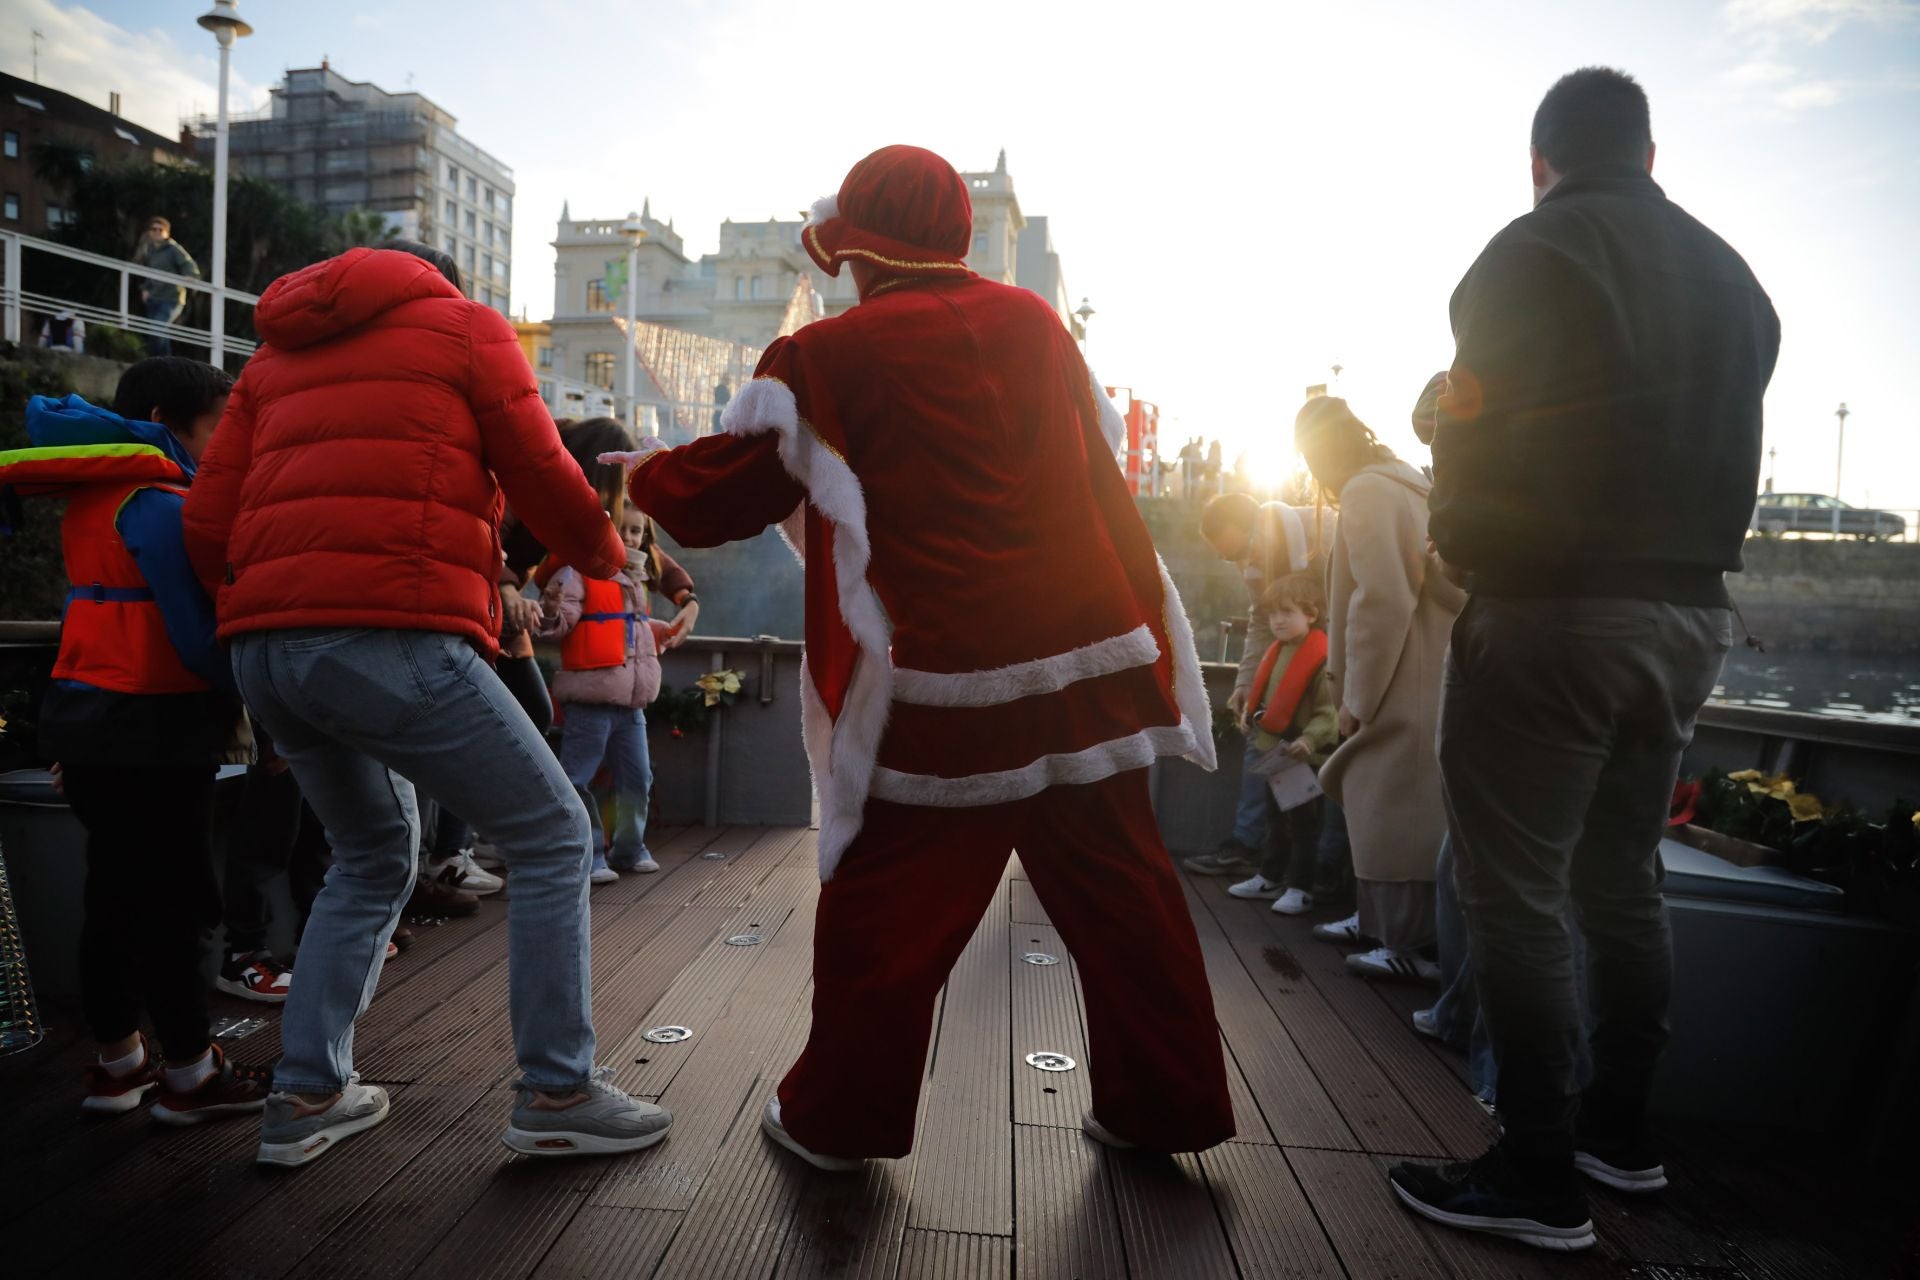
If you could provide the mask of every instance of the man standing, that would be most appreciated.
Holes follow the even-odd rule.
[[[1738,571],[1759,470],[1763,395],[1775,364],[1780,328],[1771,303],[1738,253],[1667,198],[1650,177],[1654,156],[1646,94],[1620,71],[1589,67],[1562,78],[1543,99],[1532,122],[1533,210],[1496,235],[1455,291],[1450,308],[1457,352],[1439,408],[1430,529],[1440,555],[1474,592],[1454,631],[1438,747],[1476,978],[1495,1054],[1504,1138],[1480,1160],[1438,1168],[1398,1165],[1389,1177],[1403,1203],[1432,1219],[1561,1251],[1589,1247],[1595,1237],[1576,1170],[1621,1191],[1655,1191],[1667,1182],[1644,1121],[1656,1061],[1667,1039],[1672,960],[1657,850],[1680,760],[1731,641],[1725,573]],[[1571,898],[1590,944],[1595,1080],[1582,1096],[1574,1086],[1578,1009],[1566,907]]]
[[[1241,573],[1249,598],[1243,654],[1227,706],[1237,719],[1248,715],[1255,674],[1274,638],[1262,600],[1269,586],[1292,573],[1305,571],[1322,546],[1298,511],[1278,501],[1260,504],[1247,493],[1237,492],[1213,497],[1201,511],[1201,533],[1212,548]],[[1268,835],[1268,779],[1245,767],[1232,831],[1215,852],[1184,858],[1188,870],[1207,875],[1253,875],[1262,861]],[[1246,735],[1245,764],[1263,754],[1254,748],[1252,735]]]
[[[724,432],[673,450],[631,455],[631,498],[684,545],[711,546],[779,524],[805,562],[804,735],[820,799],[820,871],[811,1038],[761,1119],[767,1137],[819,1168],[839,1171],[911,1150],[935,997],[989,904],[1014,847],[1081,969],[1089,1024],[1093,1106],[1082,1125],[1096,1141],[1163,1152],[1202,1150],[1232,1136],[1233,1119],[1197,934],[1151,812],[1146,768],[1157,755],[1184,755],[1213,767],[1209,714],[1190,628],[1113,457],[1125,428],[1054,312],[1032,293],[981,279],[965,266],[973,220],[966,184],[944,159],[916,147],[891,146],[863,159],[802,231],[805,249],[831,275],[850,263],[861,303],[769,346],[752,381],[727,406]]]
[[[145,231],[136,248],[133,260],[137,265],[187,278],[199,279],[202,273],[188,250],[170,238],[171,223],[167,218],[156,215],[148,220]],[[185,287],[150,278],[143,278],[139,288],[147,319],[164,324],[172,324],[182,313],[186,300]],[[149,356],[171,355],[171,340],[163,335],[148,335],[147,344]]]

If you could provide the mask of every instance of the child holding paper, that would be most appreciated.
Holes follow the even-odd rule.
[[[1328,640],[1319,624],[1325,612],[1325,594],[1320,575],[1311,569],[1276,579],[1261,598],[1275,638],[1256,672],[1249,710],[1240,721],[1256,752],[1250,766],[1270,779],[1269,838],[1260,873],[1229,888],[1234,897],[1273,900],[1276,913],[1298,915],[1313,909],[1322,806],[1319,789],[1312,776],[1338,743],[1337,710],[1327,669]]]

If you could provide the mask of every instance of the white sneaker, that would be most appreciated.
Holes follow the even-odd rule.
[[[785,1129],[781,1119],[780,1103],[777,1097],[770,1099],[763,1114],[762,1131],[772,1140],[814,1167],[823,1171],[840,1173],[857,1171],[865,1167],[865,1160],[816,1154],[804,1147]]]
[[[424,868],[425,875],[454,890],[483,896],[500,891],[505,885],[505,879],[480,868],[475,862],[471,851],[464,851],[445,859],[427,859]]]
[[[590,883],[594,885],[601,885],[619,882],[619,873],[612,868],[602,859],[596,858],[590,873]]]
[[[660,869],[659,863],[648,853],[627,870],[643,874],[657,873]]]
[[[1360,941],[1359,915],[1356,911],[1353,915],[1339,921],[1323,923],[1312,927],[1313,936],[1322,940],[1339,943],[1356,944]]]
[[[1411,1015],[1411,1022],[1415,1031],[1422,1036],[1438,1041],[1443,1040],[1433,1008],[1414,1011]]]
[[[1273,902],[1272,910],[1276,913],[1291,916],[1301,915],[1314,910],[1314,899],[1312,895],[1297,888],[1290,888]]]
[[[1346,967],[1366,977],[1438,982],[1441,973],[1438,965],[1415,953],[1382,946],[1368,951],[1353,953],[1346,957]]]
[[[1279,897],[1283,887],[1278,883],[1267,880],[1263,876],[1256,874],[1250,879],[1231,885],[1228,889],[1229,895],[1244,899],[1273,899]]]
[[[498,870],[506,865],[506,859],[496,846],[483,840],[476,842],[469,853],[475,866],[489,870]]]
[[[1119,1150],[1130,1150],[1135,1148],[1135,1144],[1114,1133],[1099,1122],[1091,1109],[1083,1112],[1082,1129],[1086,1135],[1107,1146]]]

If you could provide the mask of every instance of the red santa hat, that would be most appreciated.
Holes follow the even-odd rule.
[[[868,155],[850,170],[836,195],[817,202],[801,236],[805,249],[827,275],[838,276],[843,261],[862,260],[890,274],[969,273],[965,260],[972,239],[972,210],[966,184],[952,165],[930,150],[895,144]]]

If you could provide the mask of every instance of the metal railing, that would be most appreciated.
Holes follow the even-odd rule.
[[[134,305],[134,280],[150,280],[210,297],[213,306],[234,303],[250,308],[258,302],[257,295],[230,288],[217,290],[207,283],[16,232],[0,232],[0,337],[19,345],[37,340],[25,330],[28,313],[49,317],[66,310],[88,325],[108,325],[146,337],[157,337],[209,349],[211,363],[224,367],[227,353],[250,356],[258,344],[191,325],[153,320]],[[24,284],[24,268],[31,254],[41,254],[99,268],[117,278],[117,307],[107,307],[77,299],[29,291]]]

